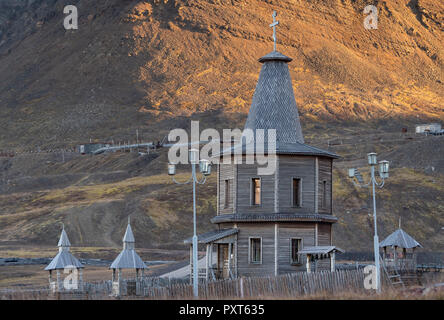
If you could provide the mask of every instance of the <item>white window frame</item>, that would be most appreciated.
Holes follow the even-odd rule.
[[[249,264],[262,264],[263,248],[263,244],[262,237],[254,236],[250,237],[249,236],[248,251],[248,258]],[[251,253],[252,247],[252,239],[259,239],[260,241],[260,261],[252,261]]]

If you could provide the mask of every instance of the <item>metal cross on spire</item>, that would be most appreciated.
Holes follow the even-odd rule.
[[[276,51],[276,44],[277,40],[276,35],[276,27],[279,23],[280,22],[276,20],[277,14],[277,12],[275,11],[273,11],[273,23],[269,26],[273,28],[273,33],[274,47],[274,51]]]

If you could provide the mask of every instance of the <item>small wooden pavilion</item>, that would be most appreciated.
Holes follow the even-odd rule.
[[[147,267],[135,250],[135,238],[130,224],[130,220],[128,217],[128,225],[123,240],[123,249],[110,266],[113,272],[112,275],[112,287],[113,295],[119,296],[125,293],[128,295],[135,295],[140,294],[141,288],[140,282],[141,282],[144,272]],[[132,269],[136,271],[136,275],[135,280],[129,280],[125,281],[126,285],[123,289],[122,269]]]
[[[383,250],[383,254],[382,256],[385,267],[389,269],[393,269],[401,273],[416,271],[417,257],[416,248],[422,248],[421,244],[403,230],[399,227],[399,228],[382,241],[379,245]]]
[[[57,255],[52,260],[44,270],[49,271],[49,282],[51,291],[54,293],[58,292],[83,291],[83,269],[84,267],[77,258],[76,258],[69,252],[71,244],[63,225],[63,227],[60,238],[58,243],[59,251]],[[65,279],[61,279],[61,270],[65,273],[72,273],[72,275],[68,275]],[[51,278],[54,270],[56,273],[56,279]]]

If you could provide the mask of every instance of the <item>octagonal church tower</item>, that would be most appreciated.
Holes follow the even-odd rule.
[[[265,129],[265,137],[268,129],[276,129],[276,169],[273,174],[258,175],[258,164],[234,163],[224,164],[221,159],[217,172],[217,215],[211,221],[218,226],[217,230],[199,235],[199,243],[207,245],[206,276],[212,278],[225,278],[241,276],[263,276],[302,271],[335,270],[335,253],[342,250],[333,245],[332,226],[337,220],[332,211],[332,173],[333,161],[338,155],[305,144],[288,66],[292,59],[275,50],[259,59],[262,67],[244,129],[250,129],[254,132],[258,129]],[[247,148],[240,143],[244,159]],[[236,149],[235,145],[230,151]]]

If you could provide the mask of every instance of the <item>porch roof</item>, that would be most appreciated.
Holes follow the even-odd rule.
[[[198,235],[198,243],[202,243],[206,244],[232,235],[238,233],[238,229],[236,228],[232,228],[230,229],[214,230]],[[191,244],[192,242],[192,237],[191,237],[183,241],[186,244]]]
[[[345,251],[335,246],[308,246],[297,252],[300,254],[308,254],[315,255],[324,254],[328,254],[332,252],[337,252],[344,253]]]

